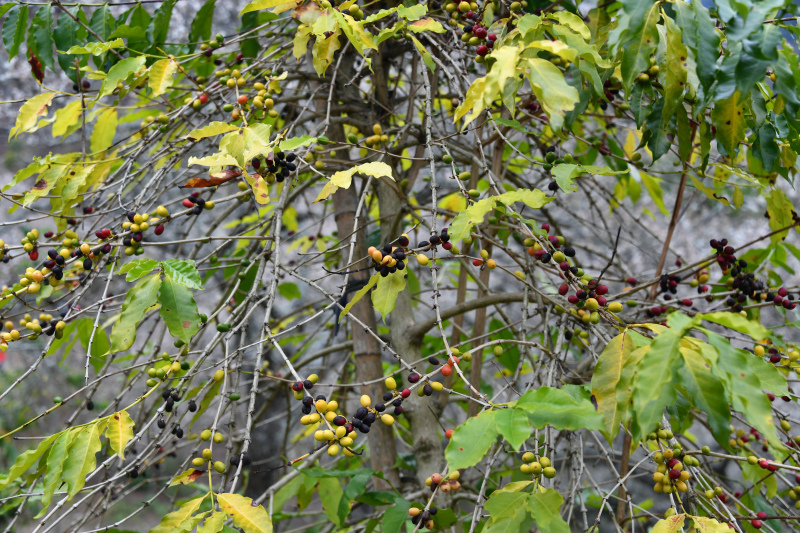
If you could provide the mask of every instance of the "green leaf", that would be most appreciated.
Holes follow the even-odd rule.
[[[148,258],[141,258],[137,259],[134,259],[125,264],[116,271],[120,274],[124,274],[127,273],[126,280],[130,282],[134,281],[152,272],[160,264],[156,261]]]
[[[25,4],[16,4],[8,13],[3,26],[2,33],[3,41],[7,51],[9,60],[14,58],[18,54],[20,45],[24,41],[26,31],[28,27],[28,6]]]
[[[661,180],[644,173],[639,172],[642,182],[656,206],[662,214],[667,215],[669,214],[669,210],[665,206],[663,198],[663,191],[660,184]]]
[[[39,59],[43,65],[54,70],[55,62],[53,54],[53,30],[52,6],[44,6],[37,10],[36,14],[28,31],[28,47]],[[6,4],[7,7],[13,4]]]
[[[16,120],[16,122],[9,135],[9,140],[22,133],[33,130],[37,125],[39,118],[48,116],[48,107],[51,103],[56,93],[44,92],[33,97],[26,101],[21,108]]]
[[[399,293],[403,291],[406,285],[405,278],[405,271],[401,270],[397,271],[384,277],[379,277],[376,288],[371,294],[371,298],[374,308],[381,313],[384,324],[386,318],[390,312],[394,310]]]
[[[468,419],[461,425],[456,428],[445,450],[445,457],[449,464],[451,470],[457,470],[473,466],[480,462],[491,446],[496,440],[498,434],[495,418],[497,411],[489,410],[481,413],[477,416]]]
[[[178,0],[166,0],[155,10],[153,18],[147,30],[149,42],[153,44],[152,52],[160,54],[158,47],[163,45],[167,40],[173,9]]]
[[[531,528],[523,525],[526,520],[530,523],[530,517],[526,507],[529,497],[529,493],[519,492],[506,492],[499,490],[492,493],[485,505],[485,509],[489,512],[490,517],[483,530],[484,533],[517,533],[523,531],[527,531]]]
[[[17,457],[14,463],[9,470],[5,478],[0,478],[0,490],[5,488],[29,469],[45,452],[55,440],[59,437],[61,433],[57,433],[48,437],[39,443],[37,448],[26,451]]]
[[[300,290],[296,284],[287,282],[278,285],[278,291],[280,295],[288,300],[298,299],[302,299],[302,294]]]
[[[527,508],[531,514],[537,527],[541,533],[570,533],[569,525],[564,521],[559,512],[563,502],[562,496],[555,489],[549,488],[543,491],[541,488],[532,493],[529,498]]]
[[[192,522],[192,515],[199,509],[203,502],[208,496],[207,494],[184,503],[179,509],[165,515],[161,520],[159,525],[150,530],[150,533],[177,533],[185,531],[189,531],[197,524]],[[220,494],[218,500],[224,495]]]
[[[217,495],[217,500],[222,510],[233,519],[233,525],[240,528],[246,533],[271,533],[273,529],[270,518],[263,506],[259,505],[253,506],[253,499],[235,494],[224,493]]]
[[[497,430],[500,434],[515,450],[519,450],[521,445],[531,436],[531,428],[526,411],[516,408],[498,410],[495,419]]]
[[[149,71],[148,85],[153,90],[153,96],[160,96],[168,91],[175,81],[174,76],[178,69],[177,62],[169,58],[166,58],[155,62],[150,68]]]
[[[684,334],[697,322],[683,315],[674,312],[669,318],[670,328],[664,330],[653,340],[649,349],[642,359],[633,383],[633,412],[635,413],[634,438],[640,440],[643,436],[652,431],[662,418],[665,406],[674,404],[676,399],[676,389],[672,386],[683,361],[679,352],[680,342]]]
[[[98,95],[98,98],[112,93],[120,82],[124,82],[130,75],[138,72],[144,67],[146,59],[143,55],[124,59],[116,64],[109,70],[108,74],[104,80]]]
[[[67,459],[64,464],[62,478],[67,487],[69,500],[84,487],[87,475],[96,468],[96,455],[101,449],[100,436],[106,424],[105,418],[75,431],[69,450]]]
[[[117,352],[126,350],[132,346],[136,337],[136,330],[148,309],[158,302],[158,291],[162,283],[160,276],[156,274],[142,279],[132,288],[127,292],[122,307],[121,314],[112,329],[111,338],[111,351]]]
[[[171,335],[180,339],[188,344],[193,336],[199,331],[200,318],[195,301],[190,290],[185,286],[174,280],[167,274],[161,284],[158,301],[161,305],[159,313],[166,323]]]
[[[531,424],[539,430],[549,424],[556,429],[603,429],[603,416],[599,413],[589,399],[589,393],[580,387],[565,384],[564,388],[559,389],[548,387],[543,387],[526,392],[515,404],[517,408],[527,411]]]
[[[76,55],[90,54],[94,56],[98,56],[109,51],[111,49],[121,48],[124,47],[124,42],[120,37],[106,42],[92,42],[82,46],[73,46],[65,53]]]
[[[38,519],[45,514],[52,500],[54,493],[62,483],[62,475],[63,469],[75,432],[80,430],[72,430],[61,432],[49,452],[47,459],[47,465],[44,480],[44,488],[42,501],[43,509],[37,516]]]
[[[98,117],[92,132],[91,137],[90,145],[92,152],[97,153],[103,152],[112,146],[118,123],[118,118],[116,108],[110,107],[103,111]]]
[[[664,88],[665,102],[662,111],[663,121],[668,122],[678,106],[682,104],[683,93],[687,83],[688,73],[687,67],[688,51],[682,40],[681,30],[670,17],[665,16],[666,36],[667,43],[666,47],[665,80]]]
[[[717,62],[720,51],[720,36],[716,29],[716,22],[709,14],[708,10],[702,3],[692,2],[696,17],[697,25],[697,45],[696,49],[697,75],[703,87],[704,91],[708,94],[709,90],[716,79],[717,68]]]
[[[376,178],[387,177],[393,180],[392,169],[388,164],[381,162],[372,162],[354,166],[347,170],[339,171],[334,174],[319,194],[314,203],[324,200],[334,193],[340,188],[348,189],[351,185],[353,176],[358,173],[368,175]]]
[[[161,263],[164,273],[174,281],[189,288],[202,290],[203,288],[201,279],[194,260],[189,260],[171,259]]]
[[[684,360],[684,364],[680,370],[680,385],[687,390],[692,406],[706,413],[708,417],[708,421],[717,442],[724,442],[730,434],[730,408],[722,381],[712,373],[710,366],[700,353],[682,346],[680,352]]]
[[[659,42],[659,33],[656,25],[661,17],[659,4],[637,0],[630,0],[624,3],[629,4],[634,2],[638,4],[637,9],[646,10],[642,14],[640,20],[632,20],[633,25],[629,29],[628,41],[622,49],[623,53],[620,69],[622,77],[622,81],[626,91],[629,91],[636,77],[650,67],[650,56],[654,53]]]
[[[354,305],[378,283],[379,279],[382,279],[379,273],[372,275],[365,286],[358,290],[351,298],[345,307],[341,311],[339,315],[339,322],[341,323],[342,319],[348,314]]]
[[[574,108],[580,99],[578,91],[572,86],[568,84],[562,72],[550,61],[538,58],[525,59],[528,79],[535,94],[542,107],[547,114],[552,128],[557,132],[561,130],[566,113]]]
[[[325,477],[320,479],[318,486],[319,497],[323,508],[329,520],[341,528],[342,522],[339,515],[339,505],[343,497],[343,493],[339,479],[332,477]]]
[[[711,112],[711,116],[712,122],[717,129],[716,138],[731,158],[735,156],[739,143],[745,139],[745,102],[741,101],[741,94],[736,91],[733,95],[726,99],[715,102],[714,107]]]
[[[583,174],[603,175],[607,176],[623,174],[627,171],[616,171],[606,166],[601,167],[589,165],[585,166],[578,164],[569,164],[563,163],[554,166],[551,170],[551,174],[561,189],[566,193],[578,191],[578,187],[573,180]]]
[[[103,41],[107,41],[114,30],[116,22],[107,3],[103,5],[93,11],[89,24],[90,29]],[[94,35],[89,38],[95,39]]]
[[[207,126],[190,131],[187,135],[188,138],[192,140],[197,140],[239,130],[237,126],[224,122],[214,121]]]
[[[756,321],[750,320],[737,313],[721,311],[717,312],[698,315],[701,320],[712,322],[750,336],[753,340],[761,342],[765,339],[773,337],[771,331]]]
[[[109,417],[106,432],[106,437],[109,441],[109,445],[114,452],[123,460],[125,460],[124,451],[128,443],[134,436],[133,428],[135,423],[127,412],[124,410],[115,413]]]
[[[423,4],[415,4],[408,7],[400,4],[397,8],[397,14],[401,17],[409,21],[415,21],[421,19],[427,12],[427,6]]]
[[[211,34],[216,0],[207,0],[197,12],[192,22],[188,40],[192,43],[199,41],[204,41],[209,39]]]
[[[73,46],[79,46],[84,44],[87,33],[84,27],[66,13],[62,11],[58,17],[55,31],[53,35],[56,49],[59,53],[56,56],[59,65],[64,72],[73,82],[77,83],[77,74],[75,60],[78,59],[79,66],[85,66],[87,61],[86,56],[77,56],[65,53],[69,49]],[[85,21],[86,17],[79,5],[67,10],[68,12],[80,20]]]
[[[313,137],[306,135],[302,135],[302,136],[284,140],[279,143],[280,150],[285,151],[291,151],[297,148],[310,145],[317,142],[317,137]]]
[[[628,390],[630,376],[625,373],[624,369],[636,347],[635,343],[627,329],[613,339],[607,345],[598,359],[592,375],[592,391],[598,406],[598,411],[603,415],[603,434],[609,442],[614,440],[628,414],[629,406],[629,401],[618,401],[618,389]]]
[[[408,510],[411,506],[410,502],[401,497],[397,496],[395,499],[395,505],[385,510],[381,522],[381,533],[400,533],[402,526],[405,522],[408,516]]]

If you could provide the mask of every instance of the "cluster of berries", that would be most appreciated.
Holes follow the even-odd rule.
[[[557,470],[553,467],[550,459],[541,455],[537,462],[534,452],[525,452],[522,456],[523,463],[520,467],[520,471],[524,474],[529,474],[538,479],[542,476],[548,479],[554,478],[557,474]]]
[[[677,455],[673,449],[667,449],[662,452],[658,452],[654,455],[654,459],[658,466],[655,473],[653,474],[654,490],[657,493],[671,494],[675,491],[682,492],[686,492],[688,489],[686,482],[692,478],[691,473],[684,469],[684,462],[688,466],[699,466],[699,461],[691,456],[685,456],[683,464],[676,456]]]
[[[390,244],[385,244],[379,249],[371,246],[368,250],[368,254],[373,260],[373,266],[376,271],[380,273],[383,278],[405,268],[406,253],[405,249],[409,244],[408,238],[404,233],[399,240],[400,247],[395,247]]]
[[[275,181],[282,182],[298,169],[295,162],[297,155],[291,152],[287,153],[281,151],[276,153],[273,158],[265,158],[263,162],[260,159],[256,158],[251,161],[252,166],[270,184]]]

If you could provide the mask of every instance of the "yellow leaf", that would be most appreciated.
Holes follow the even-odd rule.
[[[425,31],[429,31],[437,33],[443,33],[447,31],[443,27],[439,22],[429,18],[425,18],[414,22],[409,25],[408,28],[415,33],[419,33]]]
[[[552,54],[557,55],[572,62],[576,61],[577,57],[577,51],[571,48],[565,43],[561,41],[540,40],[530,43],[529,47],[545,50]]]
[[[332,176],[330,181],[325,185],[314,202],[315,203],[324,200],[334,193],[340,188],[349,188],[352,182],[352,177],[357,173],[364,174],[378,178],[383,177],[387,177],[393,179],[391,167],[387,164],[382,162],[371,162],[352,167],[350,169],[337,172]]]
[[[27,101],[21,108],[16,120],[15,126],[10,130],[9,139],[13,138],[21,133],[32,130],[37,124],[39,118],[47,116],[48,111],[47,108],[51,103],[56,94],[47,92],[37,95]]]
[[[721,523],[712,518],[704,517],[691,516],[695,527],[699,533],[727,533],[731,530],[727,524]]]
[[[205,495],[189,501],[183,504],[179,509],[164,516],[159,525],[150,530],[150,533],[173,533],[177,530],[184,529],[182,525],[190,521],[192,516],[200,507],[208,495]]]
[[[591,38],[591,32],[582,19],[573,13],[566,11],[558,11],[549,14],[547,17],[555,20],[579,34],[588,42]]]
[[[108,108],[99,115],[92,132],[90,142],[91,151],[95,153],[99,153],[104,151],[112,145],[118,123],[118,116],[115,108]]]
[[[268,203],[270,199],[268,185],[264,179],[259,175],[252,176],[243,170],[243,175],[248,183],[249,183],[253,191],[254,197],[257,203],[264,205]]]
[[[234,166],[239,166],[239,165],[236,159],[230,155],[222,152],[201,158],[193,157],[189,157],[188,166],[191,166],[195,164],[211,167],[218,167],[231,165]]]
[[[153,96],[159,96],[165,93],[172,85],[174,81],[174,75],[177,70],[177,63],[171,59],[168,58],[157,61],[150,67],[148,84],[153,91]]]
[[[226,133],[238,130],[238,127],[224,122],[214,121],[209,124],[209,125],[202,128],[198,128],[191,131],[187,134],[187,137],[192,140],[198,140],[209,137],[215,136],[219,134]]]
[[[293,45],[293,56],[299,61],[306,53],[312,30],[309,26],[304,26],[298,30],[294,38]]]
[[[279,6],[287,3],[286,0],[256,0],[251,2],[244,7],[239,14],[239,17],[247,13]]]
[[[52,128],[53,137],[64,135],[71,129],[71,126],[78,124],[81,114],[81,100],[76,100],[71,102],[62,108],[56,111],[55,116],[56,118]]]
[[[197,479],[206,471],[192,468],[182,473],[173,479],[170,483],[170,487],[178,485],[185,485],[193,483]]]
[[[106,437],[112,450],[123,460],[125,459],[124,454],[125,447],[134,435],[133,428],[135,423],[127,412],[123,410],[112,415],[108,420],[108,425],[106,431]]]
[[[535,94],[549,118],[551,126],[556,132],[561,129],[567,111],[571,111],[579,100],[579,95],[576,89],[567,83],[562,72],[549,61],[537,58],[526,59],[528,69],[528,78]]]
[[[650,532],[651,533],[677,533],[683,526],[686,514],[678,514],[658,521]]]
[[[224,493],[217,495],[217,500],[222,510],[228,515],[232,517],[234,526],[239,527],[246,533],[271,533],[273,528],[270,518],[263,506],[252,506],[253,499],[236,494]]]

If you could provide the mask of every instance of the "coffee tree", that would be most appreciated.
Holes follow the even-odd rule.
[[[4,462],[0,484],[4,531],[322,531],[634,531],[786,531],[800,521],[800,435],[793,391],[798,363],[795,262],[800,259],[792,197],[800,140],[796,5],[784,0],[565,2],[524,1],[367,3],[306,0],[257,0],[240,6],[238,29],[215,25],[215,0],[197,6],[186,35],[176,30],[176,0],[91,4],[54,2],[4,3],[2,39],[13,64],[27,61],[35,92],[19,103],[11,140],[57,138],[65,149],[35,157],[2,186],[2,342],[6,363],[2,384]]]

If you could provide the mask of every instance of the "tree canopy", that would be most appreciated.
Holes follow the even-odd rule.
[[[150,0],[103,3],[7,2],[0,9],[8,70],[25,66],[26,99],[2,102],[16,113],[7,148],[30,156],[0,190],[0,255],[6,280],[0,296],[2,371],[0,378],[0,523],[6,531],[155,532],[450,532],[703,531],[797,530],[800,517],[800,417],[792,387],[800,376],[796,268],[800,268],[794,184],[800,147],[797,5],[786,0],[435,1],[416,3],[309,0],[257,0],[239,5],[235,24],[220,15],[222,4]]]

